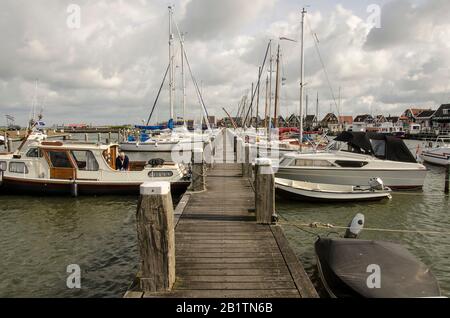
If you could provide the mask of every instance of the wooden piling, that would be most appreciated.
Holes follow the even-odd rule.
[[[88,142],[89,141],[89,137],[87,133],[85,133],[85,142]]]
[[[242,166],[242,171],[243,177],[247,178],[251,177],[251,172],[250,153],[250,145],[247,143],[245,143],[244,146],[244,156]]]
[[[449,186],[450,180],[450,165],[448,165],[446,166],[445,179],[445,194],[449,194],[449,190],[450,184]]]
[[[227,157],[227,130],[225,129],[224,128],[223,133],[223,162],[226,163]]]
[[[272,224],[272,217],[275,212],[275,182],[274,173],[272,167],[271,160],[266,158],[257,158],[255,166],[255,203],[257,223],[260,224]]]
[[[137,226],[138,242],[141,260],[141,273],[139,279],[139,284],[142,291],[147,292],[158,292],[167,291],[171,289],[175,281],[175,251],[174,212],[169,182],[149,182],[140,186],[140,196],[137,211]]]
[[[101,133],[98,133],[97,135],[98,143],[102,142],[101,141]]]
[[[7,152],[12,152],[13,150],[13,140],[10,138],[8,138],[7,141]]]
[[[193,148],[192,165],[192,172],[191,191],[198,192],[206,190],[205,173],[206,175],[205,168],[204,154],[202,148]]]
[[[233,141],[234,157],[234,161],[237,161],[238,159],[237,154],[238,156],[238,150],[237,152],[238,146],[238,137],[236,136],[234,136]]]

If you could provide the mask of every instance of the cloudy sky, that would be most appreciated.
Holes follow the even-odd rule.
[[[309,112],[315,112],[315,98],[318,91],[320,100],[319,113],[337,111],[332,96],[332,90],[336,98],[341,87],[341,114],[373,113],[398,114],[407,106],[434,107],[450,100],[450,0],[340,0],[295,1],[291,0],[126,0],[1,0],[0,8],[0,125],[4,125],[6,113],[15,116],[19,124],[25,124],[36,94],[39,108],[43,106],[46,123],[80,123],[109,124],[138,123],[148,116],[168,63],[168,4],[175,5],[175,20],[186,35],[186,49],[194,75],[202,87],[205,102],[211,114],[223,117],[222,106],[234,114],[242,96],[249,93],[252,81],[256,81],[268,41],[272,38],[275,51],[279,36],[300,39],[300,13],[302,6],[309,4],[305,34],[305,73],[310,104]],[[281,69],[285,82],[281,89],[281,114],[299,112],[300,43],[281,41]],[[199,117],[200,109],[192,82],[187,80],[188,117]],[[162,93],[155,120],[165,120],[168,116],[168,89],[166,85]],[[177,58],[175,112],[181,116],[180,63]],[[81,7],[80,28],[72,28],[73,17],[68,10],[70,3]],[[312,33],[317,35],[320,52],[328,74],[328,81],[314,45]],[[380,25],[376,25],[376,18],[373,3],[380,8]],[[40,80],[35,94],[35,80]]]

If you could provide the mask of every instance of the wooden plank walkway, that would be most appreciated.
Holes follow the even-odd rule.
[[[273,298],[280,297],[287,298],[318,297],[316,292],[302,265],[291,249],[280,227],[256,224],[254,215],[255,195],[249,180],[242,177],[240,164],[217,164],[207,174],[207,191],[200,193],[193,193],[184,198],[175,214],[179,217],[175,233],[176,259],[176,281],[172,291],[163,293],[136,293],[130,292],[125,296],[132,297],[228,298]]]

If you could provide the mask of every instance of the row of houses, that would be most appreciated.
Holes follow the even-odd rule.
[[[326,130],[332,133],[340,132],[345,130],[358,131],[377,131],[387,133],[398,133],[415,134],[419,133],[442,134],[446,134],[450,133],[450,104],[443,104],[437,110],[414,108],[409,108],[404,111],[401,116],[393,116],[362,114],[355,117],[351,116],[338,116],[333,113],[328,113],[320,121],[315,114],[304,116],[303,123],[305,131],[322,130]],[[286,118],[278,116],[278,127],[299,127],[299,116],[293,114]],[[270,120],[268,119],[252,117],[250,121],[252,126],[261,126]],[[217,124],[220,126],[233,126],[230,118],[224,118]],[[243,120],[240,118],[233,118],[234,122],[241,126]]]

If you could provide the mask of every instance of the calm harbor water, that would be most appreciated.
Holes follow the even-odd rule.
[[[95,197],[49,197],[5,196],[0,194],[0,297],[121,297],[134,277],[139,259],[136,244],[135,217],[137,198],[133,196]],[[423,192],[394,193],[393,200],[377,203],[348,204],[338,205],[310,204],[277,200],[277,211],[289,221],[302,223],[321,222],[345,226],[357,212],[365,213],[366,227],[415,230],[450,231],[449,198],[443,195],[444,169],[440,167],[430,166]],[[402,243],[415,255],[428,265],[440,283],[443,294],[450,297],[450,235],[431,235],[364,231],[361,237],[368,239],[383,239]],[[291,245],[303,262],[308,273],[318,286],[313,246],[315,236],[292,226],[283,225]],[[66,267],[71,264],[79,264],[82,270],[82,290],[73,290],[66,288]],[[328,230],[307,229],[326,236]],[[411,149],[415,148],[416,142],[407,142]]]

